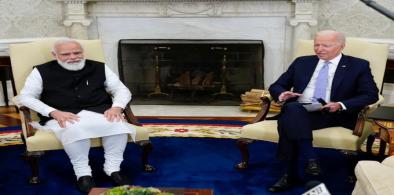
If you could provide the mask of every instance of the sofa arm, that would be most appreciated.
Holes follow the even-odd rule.
[[[391,167],[382,164],[376,161],[371,161],[366,160],[362,161],[359,161],[355,169],[355,174],[357,178],[357,183],[352,195],[359,194],[377,195],[384,194],[394,194],[394,187],[392,184],[394,176],[394,169]]]
[[[383,164],[387,166],[392,167],[394,170],[394,156],[390,156],[386,158],[382,161],[382,165]]]

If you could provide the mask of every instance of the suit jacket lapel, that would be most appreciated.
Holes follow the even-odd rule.
[[[331,92],[331,99],[334,97],[336,90],[339,86],[342,81],[345,77],[346,73],[349,68],[348,60],[347,56],[346,56],[342,54],[342,58],[340,60],[336,70],[334,76],[332,83]]]
[[[302,93],[305,89],[310,81],[312,77],[318,63],[319,59],[317,56],[313,56],[315,57],[313,58],[308,62],[306,63],[310,63],[306,66],[309,68],[305,69],[303,73],[306,79],[304,79],[301,87],[299,92]]]

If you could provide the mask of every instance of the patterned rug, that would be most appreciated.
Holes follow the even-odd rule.
[[[16,145],[21,144],[23,143],[20,136],[21,136],[21,127],[19,126],[10,126],[12,127],[8,127],[0,128],[0,148],[1,146]]]
[[[242,126],[248,123],[240,121],[220,120],[194,120],[172,119],[145,119],[140,121],[149,131],[151,137],[196,137],[219,138],[226,138],[235,139],[239,138]]]
[[[239,138],[240,133],[242,126],[246,124],[246,122],[239,121],[221,120],[195,120],[173,119],[143,119],[139,121],[147,128],[149,132],[151,137],[196,137],[219,138],[228,138],[235,139]],[[21,144],[23,143],[20,136],[21,130],[21,126],[15,126],[9,127],[0,128],[0,147],[4,146]]]
[[[174,119],[141,119],[140,122],[147,128],[149,132],[151,137],[188,137],[211,138],[224,138],[235,139],[239,138],[242,126],[248,123],[242,121],[226,120],[196,120]],[[13,126],[9,127],[0,128],[0,147],[3,146],[23,144],[20,136],[21,130],[21,126]],[[375,139],[372,150],[374,154],[378,153],[379,149],[380,139]],[[366,150],[366,142],[364,142],[361,147],[361,150],[365,152]],[[388,152],[388,147],[386,147],[386,155]]]

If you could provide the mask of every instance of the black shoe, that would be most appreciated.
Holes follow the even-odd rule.
[[[89,193],[89,192],[94,186],[95,185],[91,176],[83,176],[79,178],[77,182],[78,188],[78,190],[85,193]]]
[[[287,174],[283,175],[274,185],[270,186],[267,190],[270,192],[277,192],[284,191],[288,189],[289,189],[294,186],[296,182],[296,178],[295,177],[291,177]]]
[[[111,173],[111,176],[110,176],[113,183],[117,186],[127,185],[131,184],[131,181],[125,176],[119,173],[121,172],[118,171],[116,172]]]
[[[309,159],[307,163],[307,165],[305,169],[305,173],[310,175],[313,176],[319,176],[321,172],[320,166],[319,162],[315,159]]]

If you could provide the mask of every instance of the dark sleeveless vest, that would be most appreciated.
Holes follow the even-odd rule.
[[[102,113],[112,106],[112,100],[110,95],[106,92],[104,84],[105,80],[105,67],[103,63],[90,60],[86,60],[84,68],[78,71],[70,71],[65,69],[58,64],[57,61],[51,61],[41,65],[36,66],[42,78],[43,84],[43,89],[40,100],[50,106],[61,111],[71,112],[76,114],[82,110],[87,110],[95,112]],[[40,124],[44,125],[48,120],[53,119],[40,115]]]

